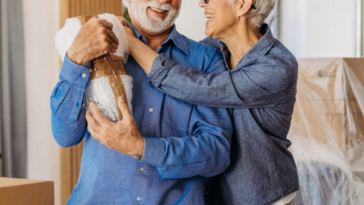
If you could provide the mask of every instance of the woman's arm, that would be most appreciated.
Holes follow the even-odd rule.
[[[272,106],[280,102],[288,93],[288,87],[294,83],[298,73],[294,73],[298,66],[295,59],[270,58],[265,56],[265,60],[249,59],[245,60],[244,65],[239,66],[233,70],[220,73],[205,73],[198,69],[188,66],[177,64],[174,61],[163,55],[155,52],[142,42],[135,38],[131,28],[127,30],[130,53],[133,57],[148,75],[149,82],[157,88],[169,95],[187,103],[205,106],[231,108],[259,108]],[[220,53],[210,60],[210,67],[226,66]]]
[[[294,86],[297,79],[297,64],[284,64],[276,62],[276,59],[267,61],[262,63],[254,63],[255,59],[246,60],[246,65],[230,71],[225,71],[221,73],[204,73],[197,69],[187,66],[177,64],[167,57],[163,55],[159,55],[153,63],[152,68],[148,75],[149,82],[157,88],[169,95],[187,103],[213,107],[236,108],[245,109],[271,107],[281,102],[284,97],[288,95],[295,96],[295,89],[291,86]],[[213,58],[210,67],[221,66],[225,66],[223,62],[214,60],[217,58]]]
[[[146,45],[135,37],[133,31],[130,27],[126,26],[124,26],[124,28],[126,32],[129,48],[129,53],[142,68],[146,73],[147,75],[150,71],[154,60],[159,54]]]

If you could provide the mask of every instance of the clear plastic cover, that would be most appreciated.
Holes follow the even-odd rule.
[[[292,141],[291,150],[296,161],[300,183],[300,189],[297,194],[296,204],[319,205],[364,205],[364,182],[357,177],[355,173],[364,173],[364,86],[364,59],[351,59],[333,58],[331,59],[299,59],[299,75],[297,87],[297,98],[288,139]]]

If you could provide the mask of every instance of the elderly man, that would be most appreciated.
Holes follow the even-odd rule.
[[[70,147],[85,139],[84,149],[81,164],[81,172],[76,186],[67,203],[74,204],[204,204],[204,183],[207,178],[223,172],[229,164],[229,159],[232,130],[232,123],[227,109],[211,108],[187,104],[165,94],[148,84],[147,76],[131,56],[125,67],[128,74],[133,77],[133,115],[128,111],[126,103],[120,98],[118,103],[124,119],[116,123],[107,120],[96,107],[95,104],[91,104],[93,116],[82,107],[90,81],[88,70],[92,59],[109,52],[115,52],[119,42],[112,31],[112,24],[100,19],[94,19],[83,26],[65,57],[59,81],[51,95],[52,127],[55,140],[61,147]],[[223,58],[215,49],[206,45],[192,41],[177,32],[174,24],[179,12],[181,0],[129,0],[129,10],[135,36],[154,50],[169,57],[180,64],[196,67],[207,73],[222,72]],[[138,131],[134,132],[136,126]]]

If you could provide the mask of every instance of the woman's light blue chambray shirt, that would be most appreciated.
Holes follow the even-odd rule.
[[[298,177],[294,160],[292,154],[287,150],[291,143],[286,137],[289,130],[295,101],[298,66],[296,59],[279,41],[274,38],[268,26],[264,24],[260,32],[264,35],[240,61],[234,69],[230,70],[223,64],[218,66],[226,68],[226,72],[210,74],[206,74],[193,68],[181,65],[160,54],[153,63],[151,72],[147,75],[150,83],[167,94],[188,103],[199,105],[215,107],[230,108],[233,118],[235,131],[232,142],[230,165],[224,173],[213,179],[213,186],[211,204],[242,205],[254,205],[271,204],[286,195],[299,190]],[[225,57],[226,65],[229,65],[229,52],[226,46],[217,40],[207,38],[203,42],[211,45],[220,48]]]
[[[227,109],[198,106],[185,103],[165,94],[149,84],[146,75],[131,56],[125,66],[127,74],[133,77],[133,89],[132,110],[138,127],[145,140],[145,150],[141,160],[127,156],[106,147],[90,136],[86,126],[84,103],[86,93],[90,83],[90,75],[86,67],[77,65],[72,62],[66,57],[60,75],[60,79],[51,96],[52,124],[53,135],[58,144],[63,147],[68,147],[78,144],[83,138],[85,141],[81,164],[81,170],[78,182],[67,204],[118,204],[123,205],[136,204],[141,205],[204,204],[204,186],[205,178],[222,173],[229,164],[230,148],[233,129],[232,121]],[[222,72],[224,67],[216,67],[209,65],[222,60],[216,49],[204,44],[195,42],[181,35],[173,28],[172,32],[157,52],[164,54],[180,64],[200,68],[202,72],[211,73]],[[144,37],[134,28],[135,36],[146,43]]]

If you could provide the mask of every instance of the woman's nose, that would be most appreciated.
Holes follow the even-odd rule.
[[[157,1],[161,4],[170,3],[170,0],[159,0]]]
[[[199,7],[203,7],[202,8],[207,6],[204,2],[204,0],[200,0],[199,5]]]

